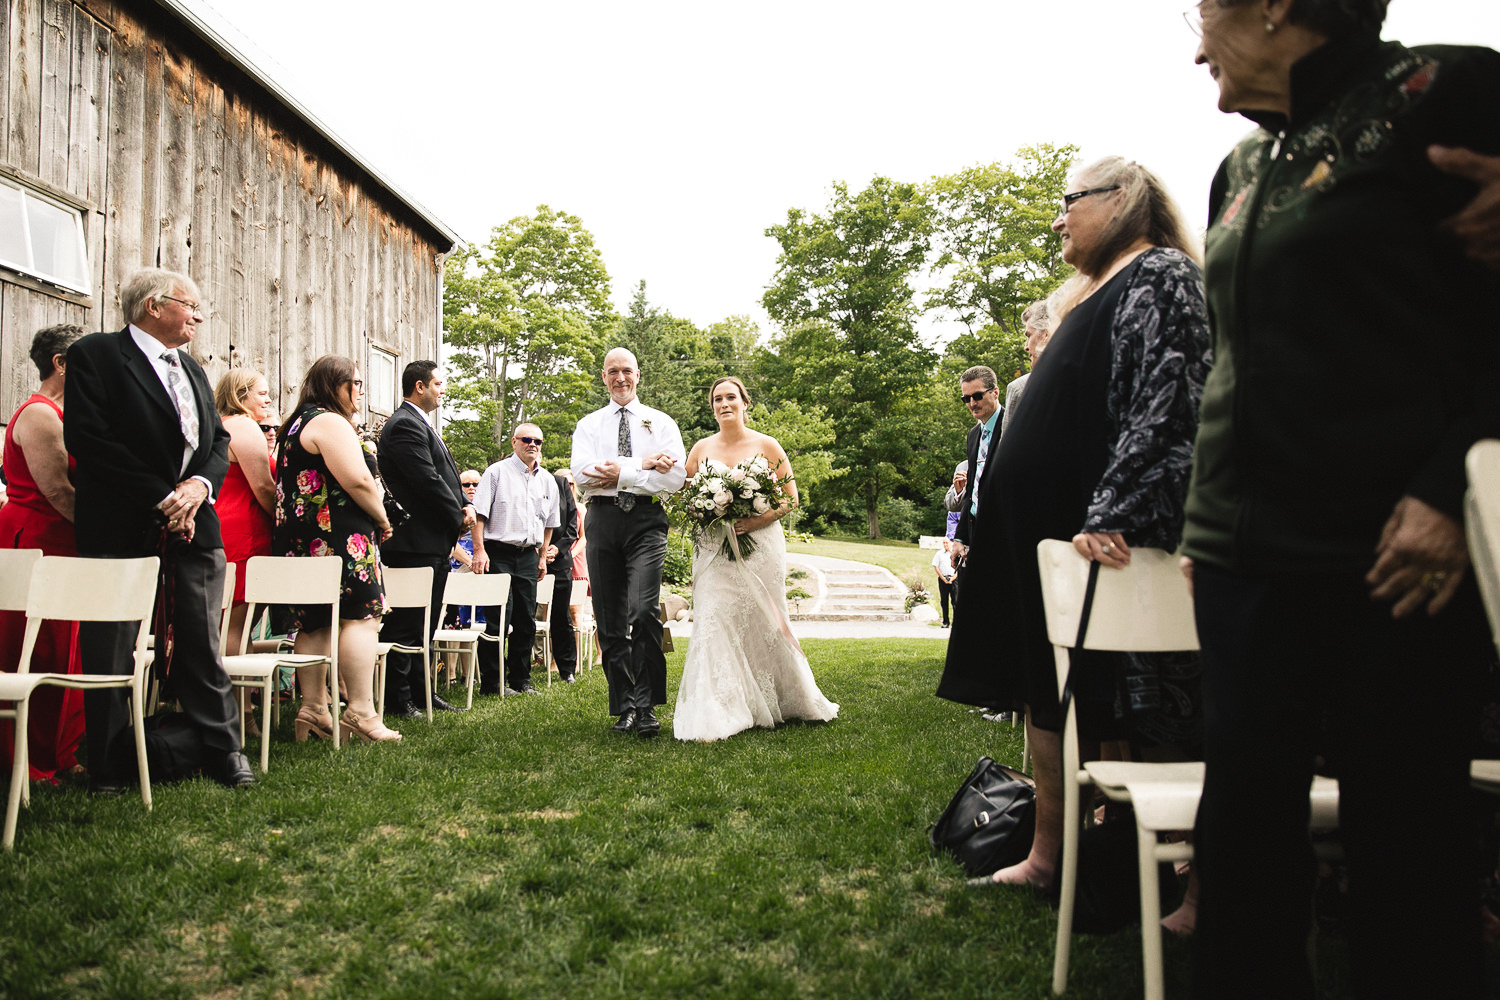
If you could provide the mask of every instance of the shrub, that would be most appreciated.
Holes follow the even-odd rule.
[[[907,613],[910,613],[913,607],[917,605],[926,604],[930,603],[930,594],[920,582],[912,585],[905,600],[905,609]]]
[[[792,601],[798,601],[810,599],[812,595],[807,591],[799,586],[789,589],[786,593],[787,600]]]
[[[809,574],[805,570],[795,567],[787,570],[786,577],[789,580],[799,580],[807,578]]]
[[[662,578],[664,583],[685,587],[690,585],[692,576],[693,544],[691,536],[686,531],[673,531],[668,534],[666,557],[663,565]]]

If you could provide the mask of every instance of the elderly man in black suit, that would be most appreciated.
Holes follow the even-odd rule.
[[[76,461],[76,539],[81,556],[124,558],[161,555],[169,603],[166,609],[173,642],[157,642],[157,669],[166,675],[165,694],[176,700],[202,738],[205,772],[231,789],[255,784],[252,770],[240,750],[236,708],[218,644],[225,557],[213,500],[228,471],[228,435],[215,411],[212,390],[199,363],[186,351],[204,317],[197,287],[190,277],[155,268],[137,272],[123,283],[118,296],[129,326],[116,333],[95,333],[76,342],[67,353],[65,445]],[[121,794],[134,775],[133,742],[126,734],[130,716],[127,691],[112,689],[85,692],[85,707],[91,792],[103,795]],[[133,671],[134,627],[114,623],[83,623],[79,633],[84,671],[125,675]]]
[[[445,388],[442,373],[433,361],[415,361],[405,367],[402,377],[403,402],[382,428],[378,450],[378,466],[386,488],[411,516],[381,547],[383,562],[390,567],[430,567],[433,571],[430,623],[435,629],[441,621],[442,601],[455,537],[474,523],[474,509],[461,490],[459,469],[426,416],[438,409]],[[421,657],[393,652],[389,655],[385,691],[389,711],[397,717],[421,717],[428,690]],[[427,646],[432,635],[422,635],[422,613],[417,609],[394,609],[386,616],[381,632],[382,640],[412,646]],[[441,711],[463,711],[434,693],[431,706]]]

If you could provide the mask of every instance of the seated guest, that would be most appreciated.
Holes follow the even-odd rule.
[[[281,432],[277,476],[277,501],[273,547],[277,554],[292,556],[338,556],[342,561],[342,590],[337,627],[340,682],[349,703],[339,722],[346,735],[373,742],[398,742],[402,735],[384,726],[374,707],[373,682],[380,618],[387,611],[380,571],[379,543],[392,534],[379,487],[367,464],[353,421],[363,399],[362,382],[351,359],[329,355],[317,360],[304,377],[296,406]],[[326,665],[297,670],[303,701],[295,722],[296,739],[331,738],[334,722],[330,709]],[[295,653],[328,654],[335,637],[327,606],[293,606],[291,610],[297,633]]]
[[[10,484],[10,501],[0,508],[0,549],[41,549],[44,555],[77,556],[73,526],[75,492],[72,480],[72,461],[64,448],[63,407],[67,350],[84,333],[79,326],[62,325],[45,328],[33,337],[30,355],[42,380],[38,390],[23,401],[5,428],[3,462]],[[76,751],[84,735],[83,691],[43,686],[31,698],[28,728],[30,780],[46,780],[77,766]],[[48,621],[42,624],[29,668],[31,672],[80,673],[76,623]],[[0,612],[0,670],[16,671],[26,628],[24,612]],[[0,724],[0,743],[7,772],[13,764],[14,734],[10,720]]]
[[[238,653],[247,609],[244,598],[246,562],[253,556],[270,555],[272,542],[272,513],[276,504],[273,472],[261,426],[268,419],[270,395],[265,377],[251,368],[232,368],[221,378],[215,391],[215,406],[225,429],[229,432],[229,469],[217,503],[227,562],[236,566],[235,587],[225,653]]]

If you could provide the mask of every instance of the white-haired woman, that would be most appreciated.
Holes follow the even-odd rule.
[[[1202,38],[1195,57],[1217,81],[1220,111],[1241,114],[1260,125],[1225,158],[1212,187],[1205,276],[1217,364],[1204,391],[1183,549],[1190,558],[1204,676],[1206,780],[1198,817],[1195,864],[1202,880],[1196,987],[1202,997],[1313,997],[1307,953],[1314,865],[1308,838],[1309,784],[1319,755],[1339,779],[1353,994],[1359,997],[1476,997],[1484,994],[1467,758],[1479,725],[1476,683],[1493,651],[1468,565],[1463,526],[1464,454],[1475,439],[1500,435],[1500,373],[1494,276],[1467,258],[1447,222],[1476,196],[1474,183],[1442,173],[1431,161],[1433,143],[1500,153],[1500,54],[1488,49],[1441,45],[1414,49],[1379,39],[1388,0],[1206,0],[1190,13]],[[1390,753],[1391,719],[1414,716],[1416,752]],[[1392,832],[1392,793],[1417,824],[1410,838]]]
[[[1062,239],[1062,256],[1079,271],[1063,289],[1060,324],[1030,378],[1024,402],[989,459],[997,465],[980,496],[961,598],[969,608],[972,587],[984,585],[987,614],[956,617],[939,695],[960,702],[1026,710],[1037,781],[1036,833],[1029,858],[980,884],[1028,883],[1047,889],[1054,880],[1062,839],[1061,723],[1053,653],[1046,631],[1035,548],[1041,539],[1070,539],[1083,556],[1118,569],[1129,562],[1131,546],[1177,548],[1199,398],[1210,360],[1197,241],[1157,177],[1137,164],[1110,156],[1074,172],[1053,228]],[[1093,654],[1076,658],[1073,677],[1083,734],[1090,740],[1127,736],[1147,748],[1194,742],[1197,723],[1190,706],[1191,663]]]

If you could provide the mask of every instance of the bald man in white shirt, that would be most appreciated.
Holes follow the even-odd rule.
[[[586,516],[587,554],[600,647],[609,688],[609,712],[618,717],[612,730],[651,738],[661,731],[653,706],[666,703],[666,673],[658,608],[669,521],[659,501],[683,487],[685,454],[680,430],[669,415],[640,403],[635,393],[642,377],[634,354],[621,346],[606,354],[602,376],[612,402],[580,420],[573,435],[571,467],[588,507]]]

